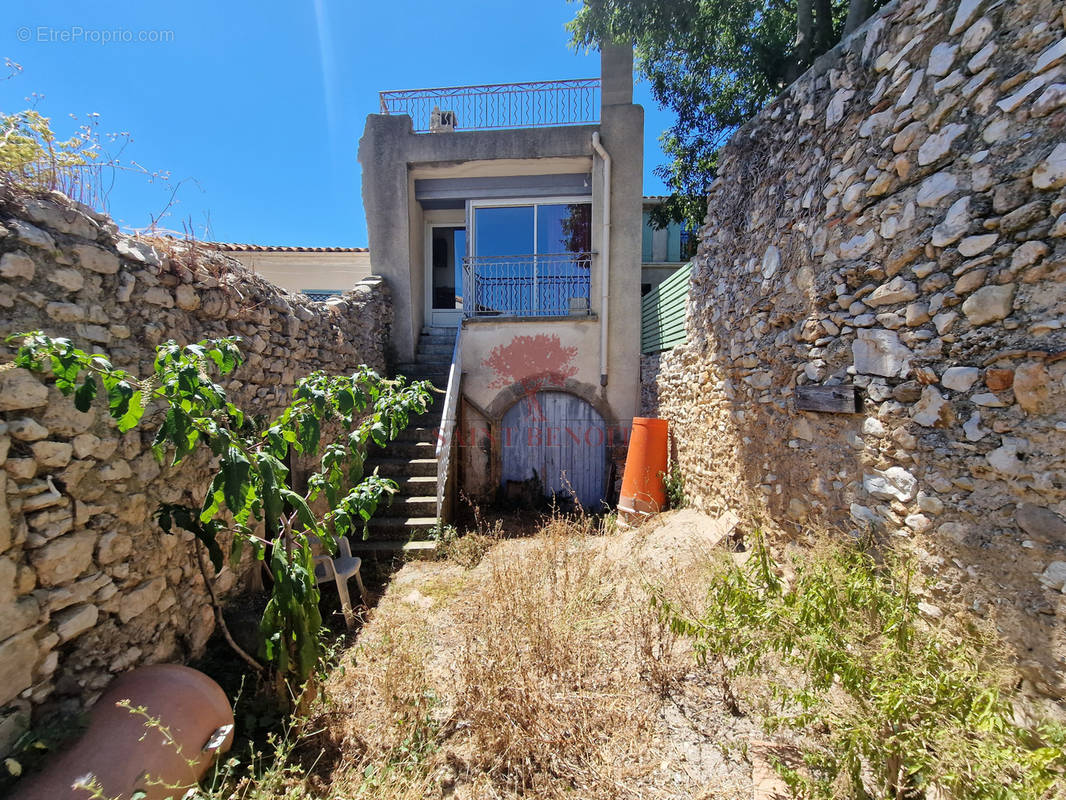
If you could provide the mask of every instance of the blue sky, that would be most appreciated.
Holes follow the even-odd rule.
[[[108,198],[111,213],[123,227],[141,227],[166,207],[172,183],[186,179],[162,227],[180,231],[190,224],[197,235],[227,241],[319,246],[366,246],[356,148],[367,114],[377,112],[379,90],[599,76],[599,54],[573,53],[563,26],[577,7],[562,0],[455,0],[451,2],[306,0],[301,1],[187,0],[179,4],[151,2],[77,2],[6,0],[0,36],[0,54],[23,65],[23,73],[0,84],[0,110],[21,110],[32,92],[44,96],[36,103],[61,136],[76,125],[67,115],[99,114],[101,131],[128,131],[133,139],[121,157],[170,174],[170,184],[150,183],[142,176],[120,175]],[[646,111],[645,194],[664,192],[651,170],[664,159],[656,140],[670,119],[653,104],[647,84],[638,84],[635,95]],[[102,42],[103,37],[120,32],[158,32],[169,41]]]

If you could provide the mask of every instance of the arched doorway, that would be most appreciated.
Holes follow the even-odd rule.
[[[539,480],[541,490],[547,496],[574,496],[586,509],[600,510],[606,495],[607,461],[607,427],[601,414],[586,401],[569,393],[557,391],[542,391],[525,397],[510,408],[503,417],[501,429],[502,456],[501,485],[506,489],[509,483]]]

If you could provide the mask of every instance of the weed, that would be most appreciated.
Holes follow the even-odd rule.
[[[1045,798],[1065,790],[1066,751],[1062,747],[1066,729],[1048,724],[1033,732],[1014,724],[1009,675],[994,632],[925,622],[919,615],[911,560],[893,553],[873,555],[857,543],[824,545],[791,560],[795,578],[786,583],[760,534],[756,534],[753,551],[744,568],[727,559],[711,583],[704,611],[694,616],[680,612],[660,596],[655,603],[675,633],[691,638],[699,661],[720,668],[726,701],[739,705],[734,680],[745,675],[762,681],[771,695],[769,724],[812,736],[804,757],[810,772],[782,768],[782,776],[797,793],[810,797],[902,797],[939,795],[954,798]]]
[[[688,506],[688,501],[685,492],[684,477],[679,465],[674,463],[668,472],[662,473],[668,508],[673,509],[679,509]]]

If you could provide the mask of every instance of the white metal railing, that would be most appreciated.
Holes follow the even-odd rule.
[[[508,316],[558,316],[587,315],[589,311],[591,254],[587,253],[552,254],[467,257],[463,259],[464,314],[469,317]]]
[[[448,112],[450,126],[462,130],[478,130],[576,125],[597,123],[599,116],[601,82],[599,78],[435,88],[379,92],[381,114],[409,114],[417,132],[431,131],[434,110]]]
[[[462,324],[457,327],[443,410],[436,448],[437,470],[436,506],[438,520],[443,521],[446,489],[450,475],[454,433],[456,428],[462,371],[461,352],[461,344]]]

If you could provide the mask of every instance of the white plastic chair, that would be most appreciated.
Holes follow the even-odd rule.
[[[347,582],[354,575],[363,605],[367,605],[365,587],[360,576],[361,558],[352,556],[349,540],[345,537],[339,537],[338,554],[334,556],[323,554],[314,556],[314,568],[316,583],[320,585],[331,580],[335,582],[346,624],[350,630],[355,626],[355,619],[350,599]]]

